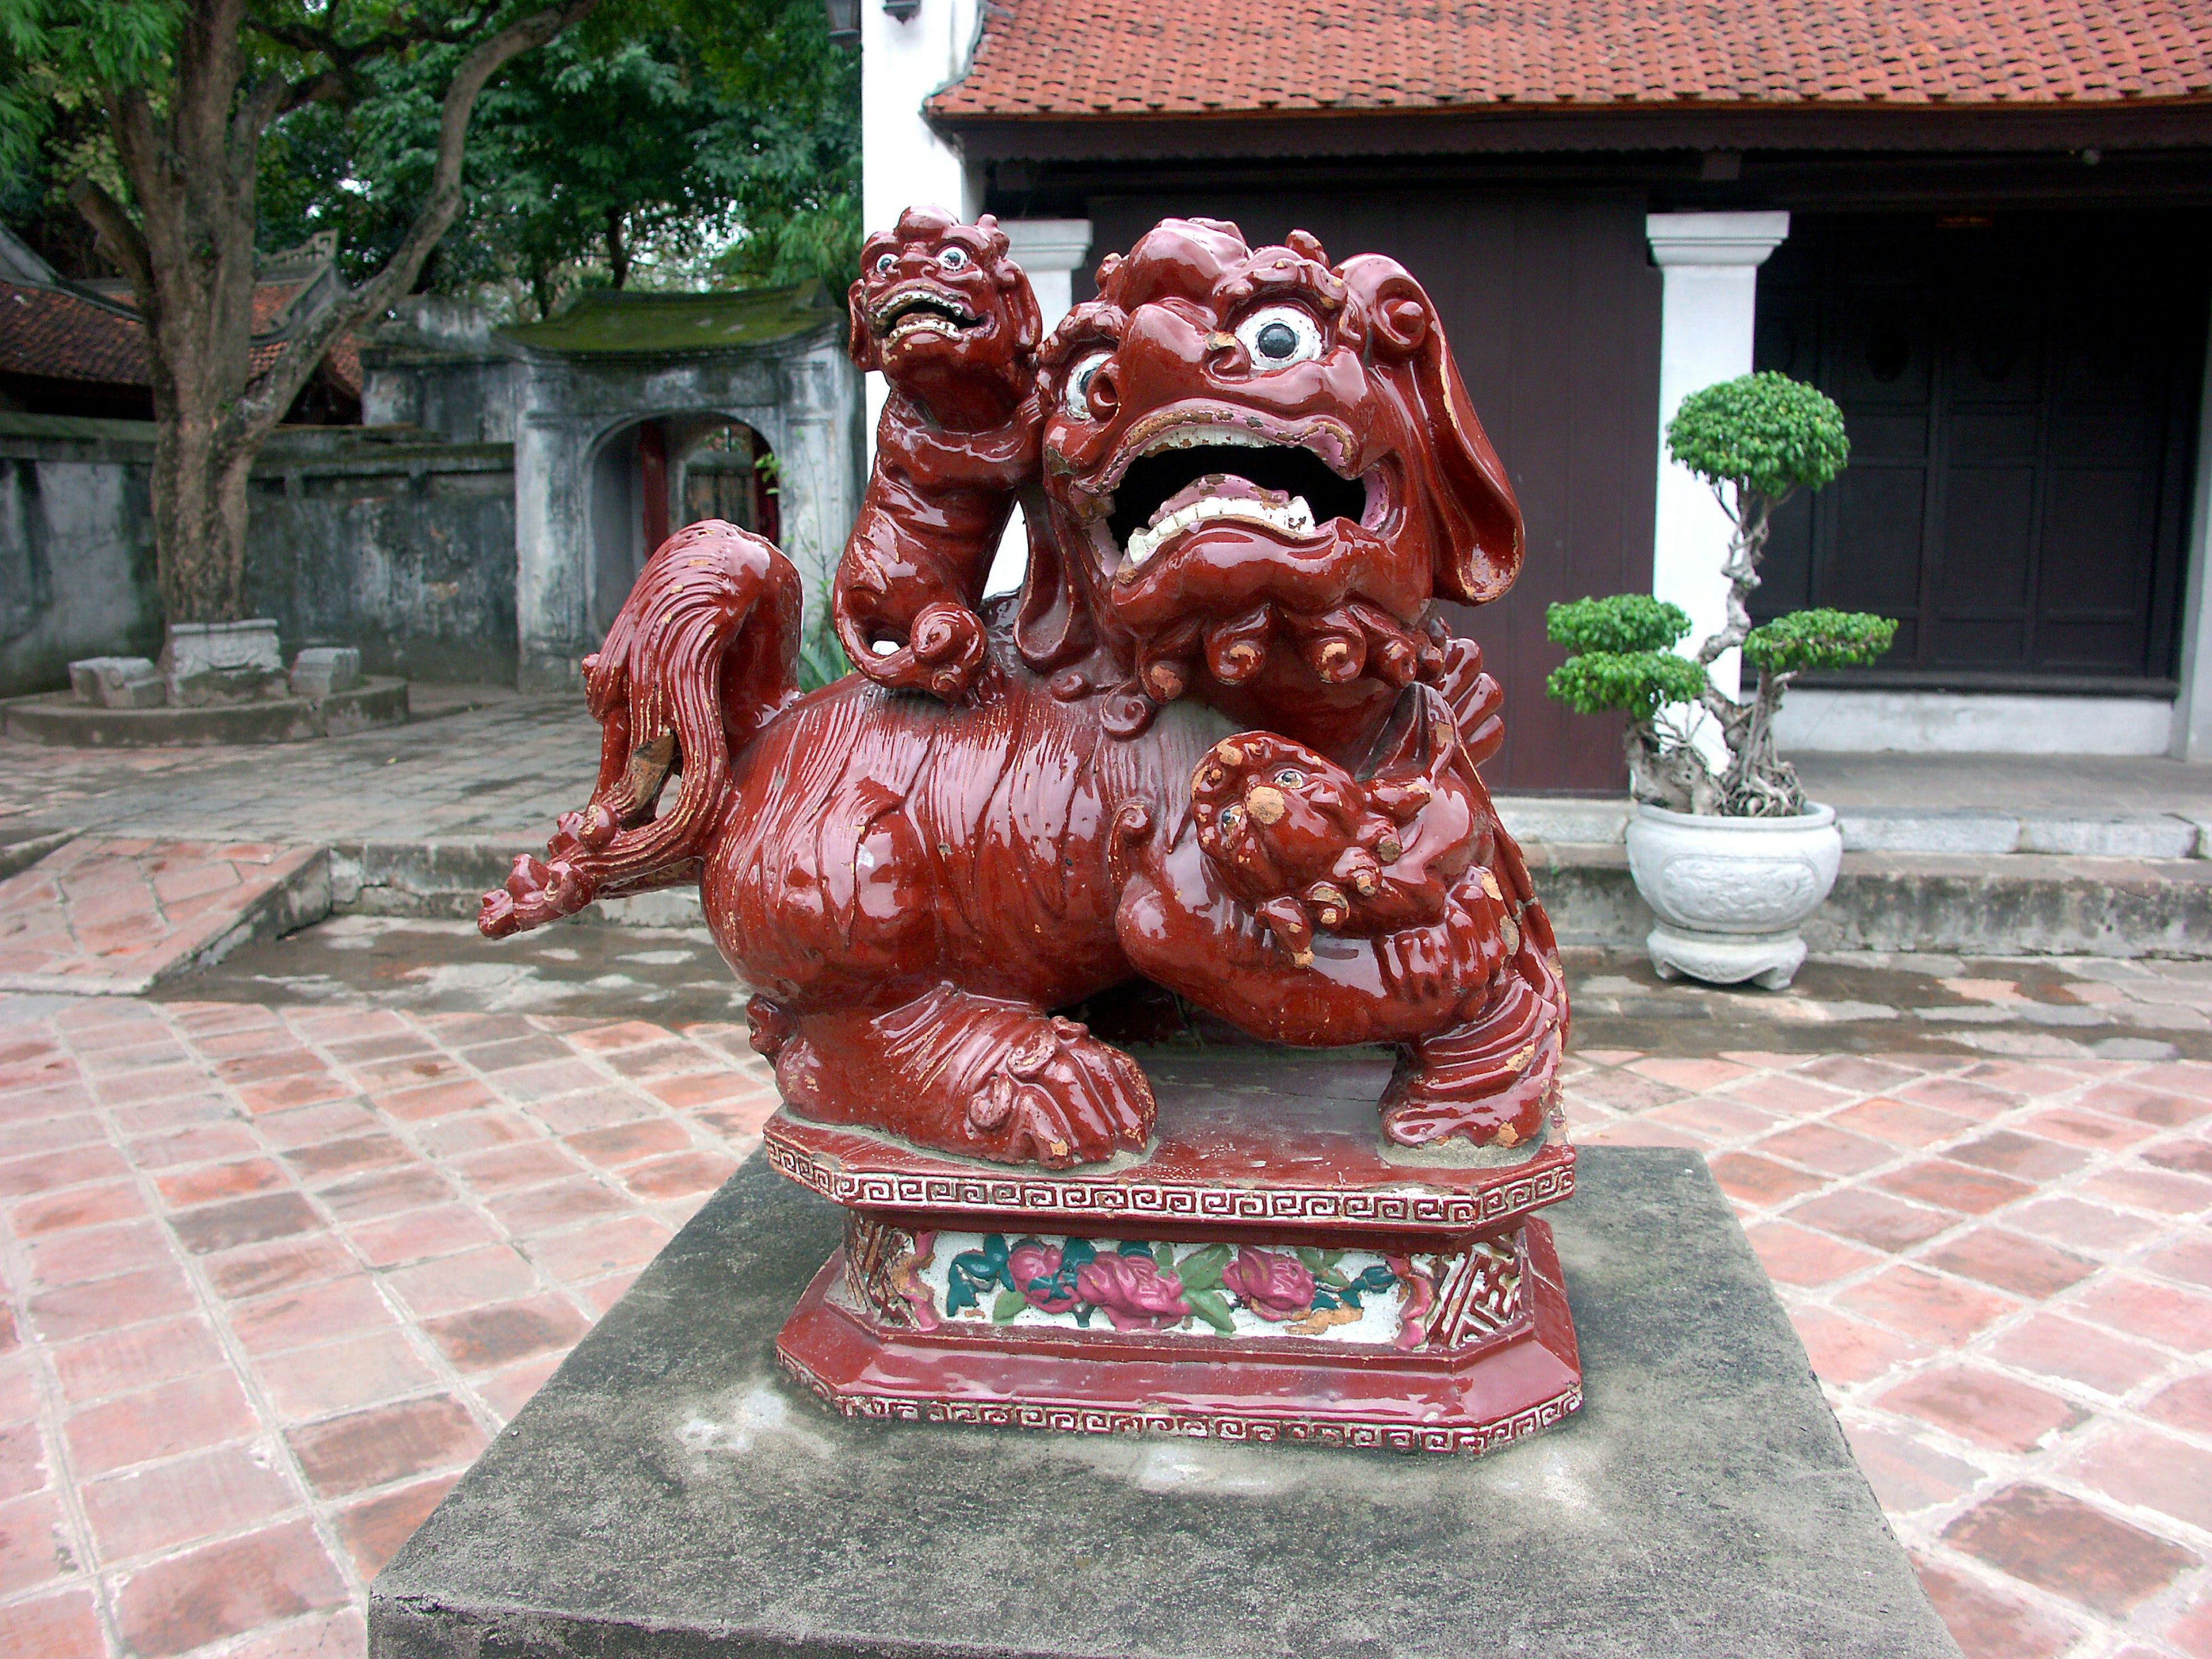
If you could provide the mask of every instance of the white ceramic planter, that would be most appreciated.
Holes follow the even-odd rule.
[[[1843,842],[1832,808],[1814,805],[1804,815],[1786,818],[1736,818],[1695,816],[1639,804],[1626,829],[1626,851],[1636,887],[1659,920],[1647,940],[1655,969],[1665,979],[1681,975],[1723,985],[1752,980],[1771,990],[1786,988],[1807,954],[1798,929],[1827,897],[1838,872]]]

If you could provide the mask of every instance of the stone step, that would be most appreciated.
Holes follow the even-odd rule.
[[[1902,854],[1847,852],[1834,896],[1805,931],[1813,951],[1945,951],[1968,955],[2212,956],[2212,860],[2120,859],[2037,854]],[[414,842],[377,841],[336,844],[331,853],[333,908],[347,914],[473,918],[483,892],[502,883],[516,854],[542,851],[542,845],[500,841]],[[1632,886],[1621,845],[1582,842],[1524,841],[1523,847],[1563,944],[1639,946],[1654,920]],[[588,907],[578,922],[694,928],[704,924],[695,891],[676,889]]]
[[[2027,811],[2016,813],[1981,808],[1849,805],[1837,808],[1846,852],[1999,856],[2028,854],[2163,860],[2212,859],[2212,818],[2185,813],[2136,812],[2104,815]],[[1495,803],[1509,831],[1523,842],[1601,846],[1620,843],[1631,809],[1627,801],[1503,795]]]

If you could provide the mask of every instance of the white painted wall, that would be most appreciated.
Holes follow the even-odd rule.
[[[1833,690],[1798,687],[1789,690],[1774,724],[1778,747],[1782,755],[1826,752],[1975,753],[2157,756],[2166,754],[2176,713],[2174,702],[2159,698]]]
[[[979,30],[977,0],[922,0],[917,15],[902,23],[884,11],[881,0],[861,0],[864,229],[869,233],[890,228],[903,208],[919,204],[938,204],[972,220],[978,205],[958,149],[928,125],[922,110],[927,99],[964,72]],[[880,375],[869,376],[866,391],[866,460],[872,465],[875,428],[885,396]]]
[[[1091,221],[1081,219],[1001,221],[1000,228],[1008,234],[1011,253],[1028,275],[1040,307],[1044,333],[1048,336],[1072,307],[1073,276],[1088,256],[1094,230]],[[1020,587],[1027,564],[1026,528],[1022,511],[1018,507],[1005,533],[986,583],[986,594],[1015,592]]]

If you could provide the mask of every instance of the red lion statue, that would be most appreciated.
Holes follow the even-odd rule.
[[[793,568],[768,543],[715,521],[687,527],[655,552],[585,676],[605,738],[597,789],[485,903],[479,926],[494,938],[570,914],[596,898],[696,880],[719,947],[749,987],[755,1032],[791,1110],[988,1159],[1066,1167],[1145,1146],[1155,1109],[1141,1066],[1060,1012],[1127,981],[1148,979],[1261,1039],[1312,1047],[1389,1042],[1401,1057],[1380,1110],[1392,1140],[1517,1145],[1541,1133],[1553,1110],[1567,1013],[1550,927],[1475,769],[1503,740],[1498,687],[1432,614],[1437,596],[1479,605],[1505,591],[1522,557],[1519,509],[1462,386],[1431,301],[1401,266],[1372,255],[1332,266],[1310,235],[1255,251],[1231,224],[1169,220],[1100,269],[1100,293],[1034,349],[1036,304],[994,228],[918,210],[873,240],[853,300],[854,355],[892,381],[875,477],[839,574],[834,614],[863,672],[804,697],[793,680],[801,602]],[[1042,490],[1024,592],[984,617],[979,586],[1016,494]]]

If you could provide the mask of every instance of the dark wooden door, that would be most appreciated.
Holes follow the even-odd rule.
[[[1778,518],[1755,616],[1813,604],[1879,611],[1902,623],[1890,655],[1857,681],[1930,686],[2159,690],[2171,678],[2208,298],[2204,216],[2167,212],[2148,216],[2118,213],[1802,216],[1760,276],[1757,362],[1816,383],[1839,403],[1853,444],[1850,468],[1835,486],[1790,504]]]
[[[1152,194],[1092,198],[1093,259],[1125,248],[1163,216],[1197,215],[1234,220],[1254,243],[1278,241],[1295,227],[1320,236],[1333,259],[1371,251],[1399,258],[1426,288],[1438,307],[1472,399],[1506,466],[1528,521],[1528,555],[1521,579],[1507,598],[1479,611],[1455,611],[1455,622],[1480,643],[1507,696],[1508,746],[1485,770],[1493,790],[1614,794],[1626,787],[1618,720],[1576,715],[1543,697],[1543,681],[1564,654],[1544,638],[1544,608],[1553,600],[1650,588],[1654,511],[1660,284],[1645,252],[1642,194],[1475,193],[1463,188],[1378,185],[1371,188],[1255,191],[1190,186]],[[1088,270],[1077,275],[1077,299],[1093,295]]]

